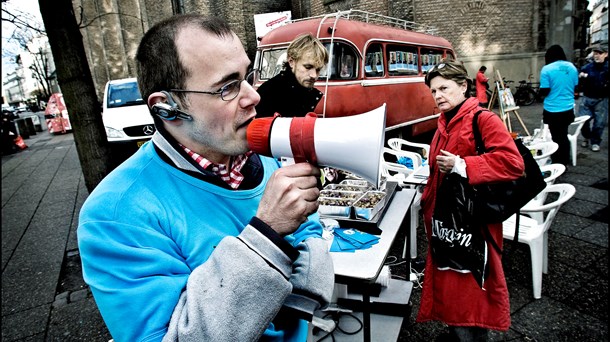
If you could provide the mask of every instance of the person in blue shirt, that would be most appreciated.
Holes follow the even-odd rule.
[[[608,74],[607,45],[597,44],[592,49],[593,61],[587,64],[582,67],[579,74],[581,89],[584,95],[579,107],[579,116],[589,115],[590,119],[582,126],[581,134],[585,139],[580,146],[584,147],[588,147],[590,141],[592,151],[596,152],[600,151],[600,145],[605,127],[607,125],[609,81]]]
[[[553,45],[547,49],[545,56],[545,66],[542,68],[540,78],[540,95],[544,97],[543,112],[543,122],[548,125],[553,141],[557,143],[559,147],[557,151],[552,155],[552,162],[566,165],[570,164],[570,145],[568,137],[568,127],[574,120],[575,91],[578,84],[578,72],[573,63],[568,62],[563,48],[559,45]]]
[[[305,341],[308,333],[307,315],[330,301],[334,285],[334,270],[317,211],[319,169],[307,163],[299,163],[280,168],[276,159],[253,154],[248,147],[245,131],[256,115],[255,107],[261,97],[248,81],[250,61],[239,38],[223,20],[188,13],[172,16],[156,24],[142,38],[135,57],[139,89],[151,111],[158,131],[136,153],[107,176],[88,197],[81,210],[77,234],[85,281],[90,287],[100,312],[115,341]]]

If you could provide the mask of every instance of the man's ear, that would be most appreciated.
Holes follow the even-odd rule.
[[[166,103],[168,102],[166,96],[161,92],[153,92],[148,98],[147,105],[148,103],[149,108],[152,108],[153,105],[159,102],[163,102]]]
[[[288,60],[288,62],[292,70],[295,70],[296,62],[293,58],[289,57]]]

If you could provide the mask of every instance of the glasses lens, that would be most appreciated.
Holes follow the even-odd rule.
[[[246,76],[245,80],[248,84],[253,85],[254,85],[255,79],[255,72],[256,71],[252,70]]]
[[[235,99],[239,93],[241,83],[242,81],[236,80],[227,84],[221,88],[220,92],[221,98],[225,101],[229,101]],[[246,76],[244,80],[249,84],[253,86],[255,79],[255,70],[251,70]]]
[[[233,81],[223,86],[220,91],[221,98],[225,101],[229,101],[232,100],[238,95],[239,91],[239,86],[241,82],[242,81],[236,80]]]

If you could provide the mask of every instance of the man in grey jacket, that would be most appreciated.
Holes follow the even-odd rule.
[[[81,210],[78,237],[85,281],[89,284],[99,309],[115,341],[306,341],[308,325],[300,313],[308,313],[329,303],[333,291],[334,273],[327,242],[321,238],[322,230],[317,211],[319,169],[304,162],[280,168],[275,159],[252,154],[247,145],[246,129],[256,115],[255,107],[260,97],[247,81],[249,61],[240,40],[223,20],[196,15],[178,15],[159,22],[144,35],[136,55],[139,90],[150,107],[157,129],[155,135],[130,158],[105,178],[91,194]]]

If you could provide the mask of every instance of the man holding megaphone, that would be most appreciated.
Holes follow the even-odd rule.
[[[246,139],[246,131],[256,115],[255,107],[261,98],[248,81],[250,61],[240,40],[224,21],[192,14],[172,16],[156,24],[143,37],[136,55],[139,88],[150,108],[157,130],[153,138],[103,180],[89,196],[81,210],[78,235],[84,278],[89,285],[105,322],[115,341],[254,341],[259,340],[306,341],[308,325],[303,315],[329,303],[333,292],[334,270],[317,212],[319,191],[316,185],[321,171],[309,163],[300,163],[280,168],[276,159],[251,152]]]

